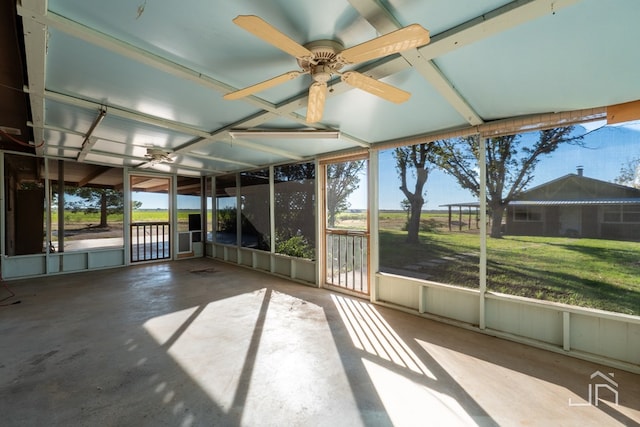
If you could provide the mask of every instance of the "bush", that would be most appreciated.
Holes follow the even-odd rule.
[[[312,259],[315,257],[315,248],[311,246],[304,236],[296,235],[286,240],[276,242],[276,252],[282,254],[296,257]]]

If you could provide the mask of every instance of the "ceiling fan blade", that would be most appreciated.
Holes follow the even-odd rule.
[[[315,82],[310,87],[309,91],[308,104],[306,119],[306,123],[314,123],[320,121],[322,117],[326,98],[327,88],[327,83]]]
[[[430,40],[429,31],[418,24],[413,24],[344,50],[339,54],[339,58],[343,59],[347,63],[358,63],[378,58],[413,48],[428,44]]]
[[[281,75],[245,88],[232,92],[226,94],[222,97],[226,100],[235,100],[270,88],[286,82],[293,79],[297,78],[303,72],[295,71],[291,71]]]
[[[313,53],[259,17],[254,15],[240,15],[232,20],[237,25],[249,32],[287,53],[297,58],[309,57],[313,57]]]
[[[406,101],[410,98],[411,94],[394,86],[388,84],[354,71],[350,71],[342,74],[341,80],[350,85],[363,90],[387,100],[398,104]]]

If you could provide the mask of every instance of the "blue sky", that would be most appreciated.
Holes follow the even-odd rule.
[[[168,205],[169,199],[167,194],[137,192],[133,192],[133,200],[142,202],[140,209],[168,209]],[[193,196],[178,195],[178,209],[200,209],[200,198]]]

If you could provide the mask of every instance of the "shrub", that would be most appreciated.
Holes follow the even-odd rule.
[[[277,242],[275,251],[278,253],[295,257],[313,259],[315,255],[315,248],[311,246],[304,236],[296,235],[286,240]]]

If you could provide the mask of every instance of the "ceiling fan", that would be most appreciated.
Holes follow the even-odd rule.
[[[304,74],[309,74],[313,80],[309,92],[306,119],[307,123],[314,123],[322,119],[327,90],[327,83],[334,74],[339,75],[343,82],[395,103],[401,103],[409,99],[410,93],[355,71],[339,72],[342,67],[375,59],[427,44],[430,40],[428,31],[418,24],[413,24],[352,47],[345,49],[341,43],[333,40],[322,40],[310,42],[302,46],[256,15],[241,15],[233,19],[233,23],[296,58],[301,71],[291,71],[254,85],[224,95],[224,99],[233,100],[248,96],[286,82]]]
[[[146,150],[145,158],[149,159],[152,164],[165,163],[171,163],[175,160],[170,157],[170,152],[164,150],[156,147],[147,147]]]

